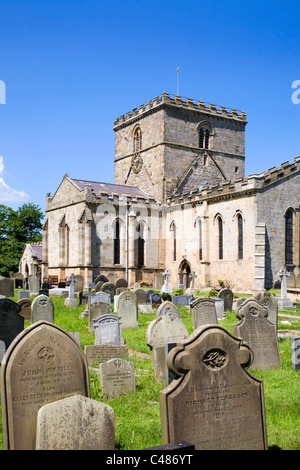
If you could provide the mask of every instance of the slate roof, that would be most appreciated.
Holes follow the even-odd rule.
[[[42,245],[37,245],[33,244],[32,246],[31,244],[31,248],[35,257],[39,260],[42,260]]]
[[[138,195],[146,197],[149,195],[137,187],[125,185],[121,185],[115,184],[90,181],[69,178],[80,190],[84,190],[86,184],[91,185],[93,191],[98,194],[102,191],[106,192],[110,195],[115,192],[118,196],[122,196],[122,194],[128,194],[132,197],[136,197]]]

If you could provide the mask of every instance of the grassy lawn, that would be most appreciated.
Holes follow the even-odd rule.
[[[155,381],[153,367],[150,357],[150,349],[145,343],[146,330],[150,322],[155,318],[155,314],[143,314],[139,312],[138,327],[134,329],[121,330],[125,343],[129,348],[129,355],[127,359],[134,362],[136,375],[136,393],[127,393],[115,399],[103,400],[98,374],[95,370],[90,370],[91,397],[96,400],[105,402],[113,408],[115,416],[116,449],[127,450],[134,450],[161,445],[161,432],[159,398],[159,393],[165,386]],[[300,419],[299,405],[300,373],[292,368],[291,351],[291,338],[278,338],[282,368],[265,371],[249,370],[252,375],[264,380],[264,387],[268,443],[269,449],[300,450]],[[87,318],[80,320],[79,316],[86,306],[70,307],[64,307],[64,298],[53,296],[55,319],[55,323],[69,332],[79,332],[82,349],[85,345],[94,344],[95,336],[89,332]],[[285,329],[295,329],[300,331],[300,322],[295,315],[300,316],[300,305],[296,310],[284,312],[294,315],[295,319],[289,319],[290,325],[278,323],[278,330]],[[181,317],[189,333],[193,331],[191,314],[186,306],[179,306]],[[233,334],[233,325],[239,321],[233,312],[227,312],[225,320],[218,322]],[[0,449],[3,449],[2,426],[1,420],[0,439]],[[25,328],[31,323],[26,320]],[[17,301],[17,291],[13,300]]]

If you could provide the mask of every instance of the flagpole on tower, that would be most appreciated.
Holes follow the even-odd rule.
[[[177,96],[179,96],[179,66],[176,71],[177,75]]]

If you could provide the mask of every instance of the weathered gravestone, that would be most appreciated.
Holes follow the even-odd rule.
[[[16,336],[23,331],[24,327],[24,317],[20,315],[21,306],[16,303],[10,299],[4,298],[0,300],[0,340],[4,341],[6,348],[7,349]]]
[[[203,325],[208,324],[218,324],[217,316],[216,312],[215,301],[209,298],[200,298],[190,303],[190,307],[192,314],[193,322],[193,326],[194,330]]]
[[[34,323],[43,320],[52,323],[54,323],[54,305],[52,300],[50,297],[43,295],[38,295],[33,301],[31,305],[31,312],[32,323]]]
[[[161,294],[156,292],[152,294],[151,299],[151,304],[152,308],[156,308],[157,309],[162,302]]]
[[[126,288],[128,287],[128,283],[126,279],[124,278],[117,278],[115,284],[116,289],[119,288]]]
[[[164,283],[164,279],[162,274],[160,273],[154,273],[154,277],[153,284],[154,289],[161,289]]]
[[[110,296],[110,302],[112,303],[114,300],[114,296],[116,293],[116,288],[114,284],[110,282],[107,282],[102,285],[101,290],[102,291],[109,294]]]
[[[74,395],[45,405],[38,410],[37,424],[36,450],[114,450],[115,446],[115,424],[114,411],[110,406],[80,395]]]
[[[186,328],[181,321],[178,321],[174,316],[163,316],[155,319],[148,326],[146,333],[146,344],[150,347],[155,376],[156,380],[164,382],[165,380],[165,344],[168,343],[180,342],[189,336]]]
[[[243,339],[243,341],[249,345],[253,353],[253,358],[252,369],[268,369],[274,367],[281,367],[281,364],[276,332],[273,324],[268,321],[268,309],[263,306],[253,299],[248,299],[239,309],[238,314],[241,319],[238,323],[234,325],[234,331],[236,335]]]
[[[105,302],[94,302],[90,304],[89,305],[89,330],[92,334],[94,331],[94,320],[99,317],[103,315],[109,314],[111,313],[111,309],[110,304],[109,304]]]
[[[31,308],[32,300],[28,298],[21,298],[17,303],[21,308],[20,312],[18,313],[25,319],[30,320],[31,318]]]
[[[37,415],[39,408],[48,403],[73,395],[79,394],[90,397],[89,382],[89,374],[86,359],[81,349],[73,339],[62,328],[44,321],[33,324],[21,332],[7,350],[1,365],[1,396],[3,419],[4,448],[10,450],[35,450]]]
[[[161,293],[167,293],[172,294],[173,292],[172,286],[171,286],[169,282],[169,278],[171,275],[171,273],[167,270],[165,270],[163,274],[164,278],[164,283],[162,287],[161,288]]]
[[[99,282],[105,283],[109,281],[108,280],[106,276],[102,275],[98,275],[95,279],[94,281],[95,285]]]
[[[101,302],[104,302],[110,305],[111,305],[111,297],[109,293],[101,291],[95,293],[91,292],[90,302],[87,303]]]
[[[9,278],[7,278],[0,276],[0,295],[2,295],[6,297],[13,297],[14,295],[14,280]]]
[[[6,351],[6,349],[5,342],[2,340],[0,340],[0,364],[2,360]]]
[[[276,331],[277,331],[278,311],[278,302],[275,296],[272,294],[268,292],[264,292],[257,294],[253,299],[258,301],[257,302],[267,308],[269,312],[268,315],[268,319],[274,326]]]
[[[120,358],[113,358],[107,362],[100,364],[100,382],[102,389],[103,396],[107,398],[113,398],[121,395],[128,392],[135,392],[136,387],[135,384],[135,376],[134,363],[125,360]]]
[[[39,276],[34,275],[30,275],[32,276],[29,276],[29,286],[30,296],[37,296],[39,292],[40,286],[40,280]]]
[[[134,328],[138,326],[138,313],[137,298],[134,292],[130,291],[124,291],[118,296],[117,311],[122,320],[122,328]]]
[[[194,296],[191,294],[187,295],[180,295],[176,296],[172,295],[172,303],[175,305],[188,305],[192,302],[191,301],[195,300]]]
[[[103,284],[103,281],[98,281],[95,285],[95,292],[97,292],[101,291],[101,288]]]
[[[225,309],[224,306],[224,300],[220,298],[216,297],[210,297],[210,299],[214,300],[215,304],[215,308],[218,321],[219,320],[223,320],[226,315]]]
[[[281,296],[278,300],[278,308],[281,309],[286,309],[293,308],[293,303],[287,296],[287,279],[290,275],[291,273],[287,271],[286,270],[284,266],[278,273],[279,276],[281,281]]]
[[[225,311],[227,310],[231,311],[232,310],[233,302],[233,298],[234,296],[232,291],[228,288],[222,288],[218,293],[218,297],[224,300],[224,307]]]
[[[102,345],[107,344],[117,346],[125,344],[121,332],[121,317],[111,314],[106,314],[101,316],[94,320],[95,340],[95,345]]]
[[[300,369],[300,336],[296,336],[298,337],[291,338],[292,350],[292,365],[293,369],[298,370]]]
[[[151,297],[154,292],[155,294],[155,291],[153,290],[147,290],[146,293],[146,303],[151,303]]]
[[[165,316],[171,316],[175,318],[179,321],[182,321],[181,318],[179,311],[175,305],[172,302],[168,301],[164,301],[158,308],[156,313],[156,317]]]
[[[129,291],[129,288],[127,287],[119,287],[117,288],[116,289],[116,296],[119,296],[122,292],[127,291]]]
[[[99,367],[99,363],[104,363],[113,358],[125,358],[128,354],[128,346],[126,344],[117,346],[108,344],[100,345],[86,345],[84,348],[84,352],[87,359],[88,365],[92,367]]]
[[[84,283],[84,279],[82,275],[77,275],[75,276],[76,280],[74,286],[74,291],[75,293],[79,293],[79,292],[83,291]]]
[[[136,295],[137,299],[137,303],[138,305],[142,304],[146,304],[146,300],[147,294],[145,290],[141,288],[139,288],[134,290],[134,294]]]
[[[220,325],[207,325],[199,328],[177,347],[172,349],[167,358],[167,365],[178,378],[160,392],[160,407],[163,444],[184,440],[195,445],[195,450],[267,450],[267,439],[263,387],[263,382],[249,374],[246,369],[251,365],[252,354],[250,348]]]
[[[78,283],[78,278],[73,275],[75,274],[71,274],[71,276],[67,279],[69,283],[69,294],[65,301],[64,300],[64,305],[68,307],[77,307],[78,305],[77,299],[75,297],[75,288],[77,281]],[[78,289],[77,292],[79,292]]]
[[[25,298],[29,299],[30,297],[30,292],[27,290],[22,290],[24,291],[19,291],[18,294],[18,298],[19,300]]]

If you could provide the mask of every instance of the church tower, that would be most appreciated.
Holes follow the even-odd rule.
[[[245,138],[246,114],[242,112],[194,100],[164,93],[160,96],[116,119],[114,123],[115,139],[115,184],[136,186],[163,203],[173,194],[183,194],[207,185],[214,185],[245,176]]]

